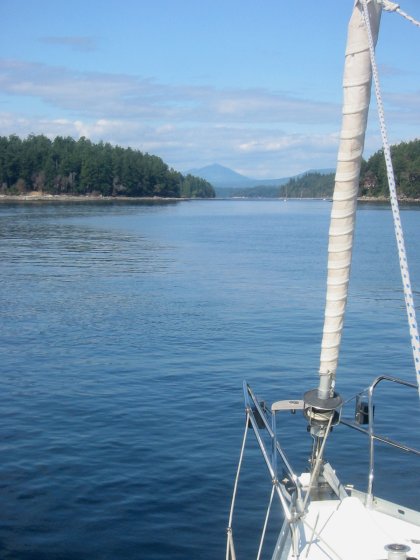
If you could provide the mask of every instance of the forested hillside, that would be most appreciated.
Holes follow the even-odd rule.
[[[420,199],[420,140],[414,140],[409,142],[404,142],[391,147],[391,152],[398,196],[400,200],[409,199]],[[288,183],[280,188],[280,197],[301,198],[311,197],[316,198],[330,198],[333,192],[334,184],[334,174],[308,173],[302,176],[290,179]],[[389,191],[383,150],[379,150],[366,161],[363,160],[361,170],[359,195],[371,197],[389,197]]]
[[[278,198],[280,195],[280,186],[271,186],[261,185],[250,188],[238,189],[231,189],[230,194],[231,197],[250,198]]]
[[[8,137],[0,137],[0,189],[2,193],[9,194],[23,193],[34,190],[52,194],[84,195],[89,194],[108,196],[147,197],[153,196],[166,197],[198,197],[211,198],[215,196],[213,187],[206,180],[189,175],[185,176],[169,167],[158,157],[128,148],[124,148],[101,142],[96,144],[83,137],[77,141],[70,137],[56,137],[53,141],[42,135],[32,135],[25,139],[13,135]]]
[[[323,174],[316,172],[311,172],[301,176],[290,179],[287,183],[280,188],[280,196],[286,198],[331,198],[332,196],[334,185],[334,173]]]
[[[403,142],[397,145],[391,146],[391,151],[396,184],[398,197],[401,199],[409,198],[420,199],[420,139],[408,142]],[[372,155],[367,162],[363,162],[361,171],[360,192],[361,196],[382,197],[389,197],[389,192],[383,150],[380,150]]]
[[[235,189],[230,192],[230,196],[249,198],[331,198],[334,184],[334,173],[308,172],[306,173],[289,179],[286,183],[275,186],[263,185],[259,185],[252,188],[239,189]]]

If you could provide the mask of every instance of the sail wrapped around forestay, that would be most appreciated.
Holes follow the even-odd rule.
[[[360,171],[371,92],[372,75],[368,39],[361,1],[357,0],[349,23],[343,82],[343,114],[329,234],[327,291],[323,335],[321,347],[319,397],[328,399],[334,388],[349,282]],[[375,1],[367,1],[373,39],[376,45],[381,13],[381,5]]]

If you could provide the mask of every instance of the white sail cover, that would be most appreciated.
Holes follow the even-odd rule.
[[[321,348],[319,397],[327,398],[333,389],[338,360],[348,289],[351,262],[360,169],[371,93],[371,67],[368,38],[363,17],[363,8],[361,1],[357,0],[349,23],[343,82],[343,114],[329,234],[327,293],[322,344]],[[368,5],[372,35],[376,45],[381,13],[381,5],[375,0],[369,0]]]

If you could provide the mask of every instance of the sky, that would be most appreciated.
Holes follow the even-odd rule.
[[[22,137],[35,134],[81,137],[136,149],[159,156],[171,167],[182,172],[217,162],[252,178],[278,178],[294,175],[310,169],[335,168],[341,119],[342,73],[348,20],[353,6],[353,0],[296,1],[264,0],[36,0],[0,0],[0,135],[16,134]],[[420,138],[420,29],[394,13],[383,13],[377,52],[390,143]],[[381,143],[373,105],[365,147],[365,158],[379,149]],[[401,0],[400,8],[420,21],[420,0]]]

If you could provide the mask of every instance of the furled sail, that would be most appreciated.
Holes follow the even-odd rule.
[[[327,291],[323,335],[321,348],[319,398],[329,398],[334,388],[348,289],[351,262],[360,171],[371,92],[371,80],[372,76],[368,38],[363,16],[363,7],[360,0],[356,0],[348,31],[343,84],[343,114],[329,234]],[[368,6],[372,36],[376,45],[381,14],[381,4],[375,0],[368,0]]]

